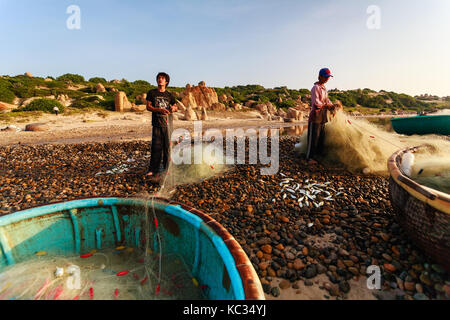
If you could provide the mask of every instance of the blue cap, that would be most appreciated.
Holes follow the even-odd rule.
[[[332,77],[334,76],[331,75],[331,71],[327,68],[322,68],[319,73],[319,75],[327,78]]]

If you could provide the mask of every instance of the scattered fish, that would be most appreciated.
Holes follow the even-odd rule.
[[[309,207],[314,206],[312,207],[318,208],[324,206],[325,201],[335,201],[334,197],[344,194],[344,192],[336,192],[336,190],[330,186],[331,182],[330,181],[322,182],[316,182],[310,179],[307,179],[300,183],[291,178],[287,178],[286,175],[283,175],[284,178],[279,185],[281,187],[280,192],[282,195],[282,199],[287,199],[288,194],[291,199],[296,199],[300,208]],[[342,186],[339,190],[345,190]],[[276,202],[276,200],[272,198],[272,202]]]

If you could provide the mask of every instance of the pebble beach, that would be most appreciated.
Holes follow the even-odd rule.
[[[195,183],[178,185],[170,198],[203,211],[218,221],[235,237],[249,257],[261,281],[267,299],[383,299],[426,300],[431,299],[448,300],[450,296],[450,275],[443,267],[432,262],[412,242],[397,223],[390,203],[387,177],[353,174],[338,166],[308,165],[305,160],[295,155],[293,149],[299,137],[285,136],[280,138],[280,168],[277,175],[260,175],[260,165],[235,165],[211,178]],[[29,145],[12,144],[0,147],[0,184],[2,188],[0,199],[0,216],[39,205],[87,197],[113,196],[128,197],[146,197],[158,191],[159,186],[146,180],[143,176],[150,160],[150,142],[136,140],[124,142],[92,142],[80,144],[51,144]],[[367,266],[379,266],[382,277],[380,289],[367,289]],[[324,190],[323,198],[317,191],[318,200],[299,206],[299,191],[309,187]]]

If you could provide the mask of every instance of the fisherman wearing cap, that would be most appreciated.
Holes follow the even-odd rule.
[[[325,84],[332,76],[330,71],[327,67],[320,70],[318,80],[311,90],[311,110],[309,116],[308,122],[307,145],[307,151],[306,158],[309,164],[318,164],[314,157],[323,153],[324,137],[324,128],[327,121],[327,110],[334,112],[339,106],[332,103],[329,99],[327,89],[325,88]]]

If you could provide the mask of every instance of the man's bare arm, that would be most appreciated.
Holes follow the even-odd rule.
[[[166,114],[169,114],[169,111],[165,109],[153,107],[151,102],[149,101],[147,101],[147,110],[151,112]]]

